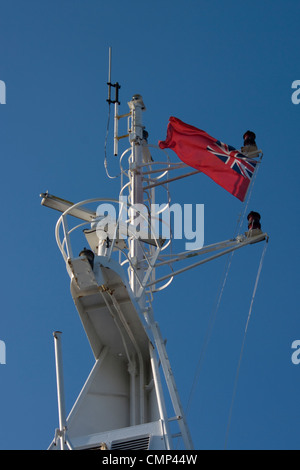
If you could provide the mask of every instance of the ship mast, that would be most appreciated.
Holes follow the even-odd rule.
[[[143,184],[141,168],[143,161],[142,145],[143,135],[142,115],[145,108],[142,97],[139,95],[134,95],[132,99],[128,104],[131,112],[131,129],[129,129],[129,139],[132,149],[130,161],[130,202],[133,207],[130,210],[130,223],[134,226],[136,226],[135,218],[140,216],[135,209],[142,210],[144,203]],[[141,266],[143,258],[143,252],[139,241],[136,236],[131,238],[130,245],[130,254],[132,265],[136,267],[136,271],[131,268],[130,277],[130,284],[133,292],[136,296],[138,295],[139,287],[137,276],[141,275]]]
[[[165,252],[172,240],[167,241],[156,232],[157,227],[152,219],[159,219],[161,212],[152,211],[152,206],[155,202],[155,188],[196,173],[190,173],[169,179],[169,171],[186,169],[186,164],[170,162],[152,162],[143,121],[144,104],[142,96],[136,93],[129,102],[129,113],[122,115],[118,114],[120,84],[111,82],[111,48],[109,52],[108,105],[114,104],[114,155],[118,156],[118,144],[120,139],[129,137],[130,148],[125,150],[120,158],[121,175],[121,189],[118,201],[100,198],[74,203],[43,192],[41,204],[62,212],[56,226],[56,240],[65,262],[71,281],[71,293],[95,358],[95,364],[68,417],[65,417],[60,345],[60,335],[56,332],[57,379],[59,410],[59,427],[49,448],[56,449],[59,442],[61,448],[88,449],[96,448],[119,449],[141,449],[172,450],[174,438],[182,437],[185,449],[193,449],[192,439],[187,424],[164,341],[152,309],[153,293],[167,287],[176,275],[251,244],[265,240],[267,235],[254,225],[250,227],[247,235],[176,254]],[[71,241],[74,233],[79,227],[82,232],[83,226],[89,226],[83,232],[91,249],[84,248],[77,256]],[[103,201],[119,205],[120,214],[111,224],[104,214]],[[119,119],[128,118],[128,135],[118,136]],[[199,256],[199,260],[176,270],[172,266],[189,261]],[[161,267],[170,267],[169,274],[155,275]],[[174,415],[169,417],[165,399],[171,402]],[[124,171],[122,160],[129,151],[128,165]],[[179,432],[171,433],[170,423],[176,424]],[[98,203],[97,211],[91,209],[87,205]],[[154,164],[163,165],[161,170],[153,169]],[[168,393],[163,392],[163,376]],[[112,86],[115,90],[115,97],[110,96]],[[169,210],[169,193],[165,208]],[[124,185],[123,175],[129,178]],[[122,212],[126,212],[125,221]],[[128,277],[125,270],[128,266]]]
[[[112,50],[109,46],[108,89],[108,97],[107,101],[109,105],[114,104],[114,156],[118,156],[118,146],[119,140],[128,136],[131,147],[130,166],[129,170],[130,174],[130,179],[129,202],[131,206],[130,211],[130,223],[135,227],[135,220],[139,215],[139,210],[143,210],[144,199],[143,180],[141,168],[143,161],[143,157],[142,144],[144,136],[144,129],[142,115],[145,108],[142,97],[138,94],[134,95],[132,99],[128,104],[130,112],[120,116],[117,109],[120,104],[119,97],[120,83],[112,83],[111,79],[112,59]],[[130,285],[133,293],[137,296],[140,286],[138,282],[138,275],[141,274],[143,254],[140,244],[137,237],[131,237],[130,244],[130,251],[129,255],[131,260],[130,277]],[[125,117],[130,117],[130,127],[127,135],[119,137],[118,133],[119,125],[119,120]],[[113,100],[111,94],[111,87],[115,88],[115,95]]]

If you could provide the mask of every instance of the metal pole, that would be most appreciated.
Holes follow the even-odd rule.
[[[64,391],[63,368],[62,358],[61,337],[62,332],[56,331],[52,333],[54,337],[55,359],[56,370],[57,390],[58,404],[59,426],[60,449],[64,451],[65,447],[66,418],[65,403]]]
[[[157,401],[159,412],[160,418],[162,422],[164,427],[167,450],[172,450],[172,445],[171,436],[169,426],[168,417],[165,404],[164,398],[157,361],[154,351],[154,346],[151,344],[149,344],[150,359],[152,370],[153,378],[155,386]]]
[[[110,86],[111,82],[111,69],[112,53],[112,49],[113,48],[109,47],[109,62],[108,79],[108,83]],[[111,96],[110,95],[110,87],[109,90],[109,94],[108,98],[110,101]]]
[[[118,154],[118,119],[119,121],[118,112],[118,103],[116,100],[114,110],[114,156],[117,156]]]
[[[237,250],[245,246],[262,241],[267,237],[267,233],[263,233],[263,234],[253,237],[246,238],[245,241],[240,242],[236,242],[236,245],[229,249],[222,251],[222,252],[207,258],[191,265],[178,270],[174,271],[169,274],[157,279],[153,282],[148,283],[147,286],[148,287],[168,279],[189,270],[200,265],[201,265]],[[168,264],[163,262],[158,265]],[[197,254],[201,254],[200,250]],[[173,260],[177,262],[177,259]]]
[[[196,174],[201,173],[201,171],[197,171],[199,170],[192,172],[176,177],[159,182],[155,183],[149,185],[144,187],[145,190],[157,187],[158,186],[170,183],[171,182],[185,178]]]
[[[130,202],[133,208],[136,204],[139,209],[144,202],[143,191],[142,173],[140,167],[143,163],[142,146],[143,134],[142,113],[145,108],[142,97],[139,95],[134,95],[132,99],[128,104],[131,111],[132,123],[132,127],[130,131],[129,138],[132,147],[131,166],[131,187]],[[130,256],[132,262],[136,267],[138,273],[140,269],[140,263],[143,258],[143,252],[136,237],[133,237],[130,244]],[[131,288],[135,295],[138,295],[139,288],[139,284],[136,278],[135,270],[131,270],[130,282]],[[133,209],[131,209],[131,221],[132,225],[135,225],[134,220],[138,213]]]
[[[166,382],[174,410],[177,416],[176,419],[177,419],[183,441],[187,450],[193,450],[193,445],[191,436],[188,428],[183,409],[178,392],[175,381],[170,362],[166,350],[165,343],[162,338],[158,324],[155,322],[152,310],[150,307],[144,313],[148,324],[152,331],[155,343],[159,357],[163,370]]]

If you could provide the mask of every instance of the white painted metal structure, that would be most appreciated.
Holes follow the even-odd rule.
[[[145,136],[142,117],[145,107],[141,96],[136,94],[129,103],[129,134],[130,148],[121,155],[121,191],[119,200],[93,199],[74,204],[46,193],[42,195],[42,204],[63,212],[56,225],[56,238],[71,280],[71,293],[95,358],[95,363],[68,417],[66,417],[63,393],[63,382],[59,332],[54,333],[55,343],[59,412],[59,425],[49,449],[172,449],[174,439],[181,438],[186,449],[193,449],[193,445],[162,335],[153,314],[152,303],[153,294],[168,285],[177,274],[247,245],[265,239],[267,235],[258,231],[197,250],[174,255],[165,253],[172,240],[162,240],[154,231],[152,223],[140,206],[149,207],[149,202],[155,202],[155,186],[168,184],[168,180],[160,181],[165,175],[168,179],[171,170],[185,168],[185,165],[168,162],[153,162]],[[89,208],[92,204],[103,208],[104,203],[114,204],[119,210],[118,219],[112,224],[99,224],[105,215]],[[74,246],[78,242],[74,234],[83,232],[93,255],[92,262],[85,254],[75,255]],[[197,256],[200,260],[193,264],[170,272],[159,277],[158,272],[161,267],[171,266]],[[138,216],[143,227],[139,233],[131,229]],[[124,171],[122,161],[129,154],[128,168]],[[173,412],[169,415],[166,399],[172,404]],[[73,220],[81,220],[80,225],[70,226]],[[119,120],[117,104],[115,110],[115,123]],[[124,223],[128,230],[128,237],[124,236]],[[153,169],[156,165],[164,165],[162,170]],[[115,130],[115,143],[119,139]],[[169,196],[165,208],[168,210]],[[178,429],[174,431],[174,423]]]

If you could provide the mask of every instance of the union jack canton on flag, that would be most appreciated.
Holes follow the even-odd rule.
[[[217,140],[214,146],[207,146],[207,150],[212,153],[232,169],[241,175],[250,180],[252,177],[256,168],[257,162],[258,161],[248,158],[233,147]]]

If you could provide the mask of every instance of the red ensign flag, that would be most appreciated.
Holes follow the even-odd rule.
[[[159,148],[171,148],[183,162],[192,167],[203,172],[218,184],[243,202],[256,167],[257,162],[247,157],[234,148],[219,141],[212,137],[202,130],[187,124],[174,117],[170,117],[167,130],[167,136],[165,141],[159,141]]]

